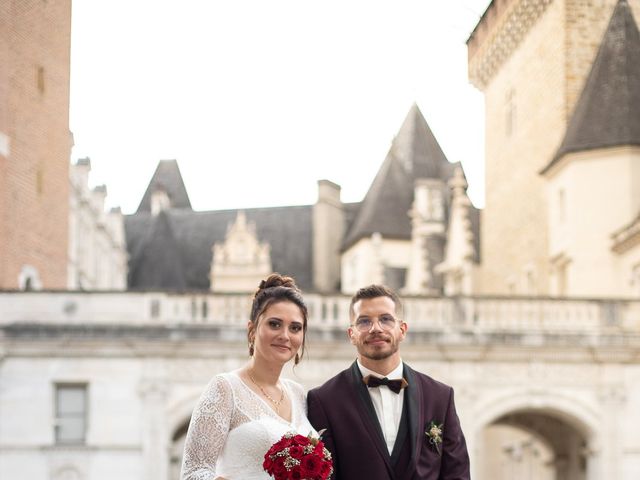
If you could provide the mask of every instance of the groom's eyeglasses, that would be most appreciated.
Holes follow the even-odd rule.
[[[377,321],[378,324],[382,330],[388,331],[394,328],[396,324],[396,319],[389,315],[384,315],[379,317]],[[361,332],[365,332],[370,331],[373,326],[375,322],[369,318],[359,318],[355,321],[354,325],[357,330]]]

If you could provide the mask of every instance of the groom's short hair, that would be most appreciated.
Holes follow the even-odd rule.
[[[389,297],[394,303],[397,315],[401,318],[403,308],[402,303],[397,293],[391,288],[381,284],[372,284],[361,288],[355,293],[351,299],[349,310],[349,315],[352,320],[355,314],[354,309],[355,303],[363,299],[371,299],[381,297]]]

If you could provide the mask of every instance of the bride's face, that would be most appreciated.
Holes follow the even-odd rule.
[[[290,360],[295,356],[303,342],[304,335],[303,326],[304,317],[299,307],[290,301],[282,301],[270,305],[258,319],[254,339],[255,357],[264,359],[268,362],[283,364]]]

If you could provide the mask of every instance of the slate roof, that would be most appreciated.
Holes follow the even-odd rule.
[[[151,198],[153,193],[160,188],[166,191],[170,199],[172,208],[181,209],[191,209],[189,197],[176,160],[161,160],[158,165],[136,212],[151,212]]]
[[[228,226],[235,222],[239,209],[193,212],[176,160],[160,162],[137,212],[124,217],[126,241],[129,258],[128,288],[132,290],[210,290],[209,278],[213,243],[224,241]],[[349,245],[361,238],[379,232],[386,238],[411,239],[411,223],[408,214],[413,201],[415,178],[436,178],[446,182],[452,175],[457,164],[449,163],[417,106],[413,105],[402,125],[381,168],[363,201],[343,204],[347,234],[343,245]],[[272,270],[293,276],[304,291],[313,291],[313,205],[244,209],[248,222],[255,222],[258,241],[270,243]],[[160,185],[169,193],[172,203],[171,207],[154,216],[150,210],[151,193]],[[479,253],[479,211],[471,207],[470,214],[476,249]],[[444,247],[434,239],[429,252],[433,266],[442,260]],[[388,269],[389,281],[401,287],[406,275],[406,269]]]
[[[640,35],[629,5],[626,1],[622,0],[617,3],[583,90],[571,118],[563,141],[552,161],[541,171],[544,173],[563,156],[568,153],[624,145],[640,145]]]
[[[208,290],[210,286],[209,275],[212,257],[212,247],[214,243],[224,241],[228,225],[235,222],[238,210],[228,210],[197,212],[184,209],[171,209],[154,216],[148,211],[125,216],[125,227],[127,247],[129,255],[129,290],[153,290],[157,289],[178,290]],[[255,222],[258,241],[270,243],[273,270],[293,276],[301,289],[309,291],[313,288],[312,265],[312,205],[284,207],[243,209],[249,222]]]
[[[392,143],[391,147],[381,167],[358,210],[343,243],[343,251],[362,238],[367,237],[376,232],[386,238],[409,239],[411,235],[411,225],[408,213],[412,205],[414,190],[414,180],[418,178],[434,178],[446,181],[451,177],[456,164],[452,164],[448,161],[418,107],[415,103],[410,110]]]
[[[131,242],[130,248],[135,248],[135,251],[129,250],[129,255],[131,259],[129,267],[129,285],[145,285],[152,286],[157,289],[187,290],[185,263],[182,258],[182,250],[178,243],[167,212],[162,211],[148,224],[148,228],[140,232],[140,238]],[[127,242],[129,247],[130,230],[126,228],[127,234]]]

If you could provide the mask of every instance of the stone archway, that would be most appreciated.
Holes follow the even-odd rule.
[[[52,476],[52,480],[82,480],[83,476],[81,474],[78,469],[72,466],[64,467],[55,472]]]
[[[479,479],[504,480],[516,478],[520,480],[587,480],[588,446],[588,438],[586,432],[570,422],[560,414],[551,410],[523,408],[503,415],[495,419],[483,429],[479,443],[482,453],[478,456],[479,466]]]
[[[530,460],[536,459],[538,466],[547,465],[548,476],[541,479],[573,480],[565,475],[567,468],[576,469],[579,480],[593,480],[604,478],[607,471],[605,463],[607,450],[602,441],[601,431],[606,419],[594,403],[587,398],[567,393],[554,393],[541,389],[528,388],[523,390],[515,389],[493,392],[475,405],[472,415],[474,428],[469,441],[473,478],[480,480],[494,480],[520,478],[516,476],[486,476],[485,466],[492,452],[491,448],[505,447],[500,455],[511,454],[513,459]],[[506,436],[486,437],[488,430],[490,436],[492,430],[503,430]],[[539,470],[541,475],[545,475],[545,470]],[[501,443],[501,438],[510,439]],[[563,466],[567,463],[573,467]]]

